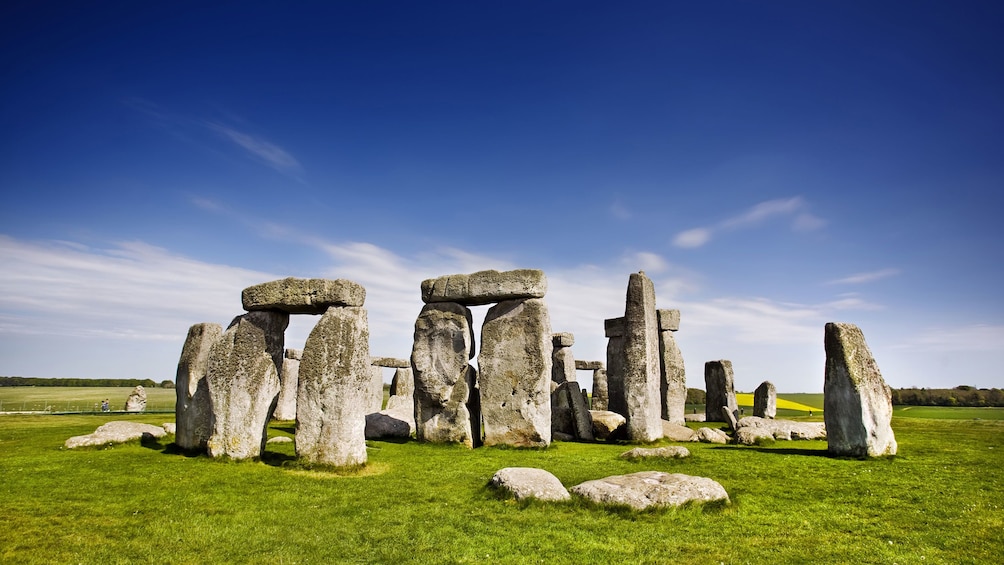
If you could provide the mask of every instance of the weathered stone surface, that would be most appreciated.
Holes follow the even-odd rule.
[[[163,423],[161,427],[162,427],[167,434],[176,434],[177,427],[175,422],[171,422],[169,423]]]
[[[554,348],[570,347],[574,345],[574,335],[569,332],[559,332],[552,334],[552,344]]]
[[[735,436],[736,443],[744,445],[755,445],[765,441],[774,442],[774,434],[769,430],[765,428],[745,427],[736,431]]]
[[[574,356],[571,348],[567,346],[553,345],[551,378],[553,382],[559,384],[567,382],[576,382],[577,378],[576,373]],[[561,340],[553,340],[552,344],[557,343]]]
[[[605,365],[603,361],[592,361],[578,360],[578,358],[575,362],[575,370],[592,370],[605,369]]]
[[[706,422],[706,415],[703,413],[696,413],[694,414],[686,414],[684,419],[688,422]]]
[[[689,502],[696,502],[700,503],[723,500],[728,501],[728,494],[722,486],[712,479],[681,474],[673,474],[656,471],[645,471],[626,475],[614,476],[592,481],[588,481],[571,488],[571,492],[600,504],[626,505],[640,511],[651,506],[680,506]]]
[[[393,377],[389,391],[390,396],[397,396],[413,398],[414,392],[414,376],[410,365],[406,368],[400,368],[396,369]]]
[[[383,408],[383,368],[372,364],[369,368],[370,377],[366,408],[366,414],[378,412]]]
[[[147,424],[124,421],[111,421],[100,426],[91,434],[71,437],[65,441],[64,447],[70,449],[88,446],[98,446],[116,443],[122,443],[138,439],[152,439],[164,437],[167,433],[163,427]]]
[[[222,326],[214,323],[201,323],[190,326],[178,364],[176,375],[176,391],[175,420],[177,428],[175,443],[183,449],[190,450],[204,449],[212,431],[212,408],[209,394],[208,383],[205,379],[207,373],[210,348],[222,336]]]
[[[620,458],[629,459],[657,458],[668,459],[677,459],[689,457],[691,454],[687,448],[680,446],[669,446],[657,448],[635,448],[620,454]]]
[[[242,293],[243,306],[247,311],[264,310],[276,310],[297,314],[323,314],[331,306],[352,307],[362,307],[365,300],[365,289],[357,283],[344,279],[306,279],[290,277],[283,279],[264,283],[245,288]]]
[[[727,360],[707,361],[705,367],[706,401],[706,422],[722,422],[726,421],[720,407],[727,406],[734,416],[738,415],[738,406],[735,398],[733,369],[731,361]]]
[[[294,442],[293,438],[286,436],[276,436],[267,439],[266,444],[292,443]]]
[[[754,400],[753,415],[762,418],[775,418],[777,408],[776,387],[769,381],[763,381],[754,392]]]
[[[729,426],[730,430],[736,431],[737,427],[737,421],[736,414],[727,406],[722,406],[721,409],[722,418]]]
[[[661,415],[662,419],[682,425],[685,421],[687,390],[686,376],[684,361],[672,331],[661,331],[659,335],[660,355],[660,373]]]
[[[616,337],[623,337],[625,332],[625,317],[618,317],[620,318],[604,319],[604,325],[605,337],[609,338]]]
[[[240,316],[235,317],[228,328],[228,330],[242,320],[252,323],[262,331],[265,341],[265,350],[272,360],[276,368],[276,375],[280,374],[285,354],[284,335],[289,323],[289,313],[273,310],[271,311],[252,311]]]
[[[385,411],[373,413],[365,415],[365,439],[372,439],[401,438],[406,438],[410,437],[411,430],[407,421],[395,417]]]
[[[489,309],[482,327],[482,347],[478,361],[481,374],[481,407],[484,418],[485,445],[548,446],[551,436],[551,413],[550,392],[552,353],[550,318],[544,301],[539,299],[503,301]]]
[[[414,410],[414,398],[410,396],[405,396],[395,395],[389,397],[385,409],[380,412],[399,420],[406,422],[409,427],[409,435],[414,434],[416,430]]]
[[[680,320],[680,311],[677,309],[658,309],[658,313],[659,331],[670,331],[674,332],[679,330]]]
[[[410,359],[404,359],[388,357],[371,357],[371,364],[382,367],[399,369],[404,368],[410,368],[411,366]]]
[[[682,425],[663,420],[662,424],[664,437],[673,441],[686,442],[697,441],[697,436],[695,431],[684,425]]]
[[[824,387],[824,419],[827,432],[828,449],[831,454],[859,457],[867,456],[873,457],[897,454],[897,445],[891,425],[892,405],[890,388],[885,382],[860,329],[853,324],[839,323],[826,323],[824,341],[826,356]]]
[[[297,456],[308,462],[336,466],[351,466],[365,464],[367,460],[365,434],[367,408],[372,404],[372,374],[369,356],[369,336],[367,312],[363,307],[331,307],[325,312],[309,335],[305,345],[300,367],[295,442]]]
[[[546,294],[547,281],[543,271],[531,269],[519,269],[508,271],[487,270],[469,274],[454,274],[426,280],[421,283],[422,298],[425,303],[450,302],[471,306],[488,304],[510,300],[520,300],[534,298],[541,298]]]
[[[490,481],[489,486],[509,493],[518,500],[533,498],[543,501],[558,501],[570,499],[570,495],[559,480],[552,474],[542,469],[510,467],[502,469],[496,472]]]
[[[594,441],[593,425],[589,409],[576,382],[566,382],[559,385],[551,395],[552,423],[552,430],[572,435],[577,440]],[[567,410],[567,423],[560,420],[556,421],[553,414],[556,409],[560,412]],[[555,427],[556,423],[560,427]]]
[[[479,417],[471,407],[477,402],[476,373],[468,363],[474,343],[470,310],[460,304],[441,302],[424,306],[415,324],[413,348],[411,359],[414,379],[414,396],[417,440],[438,443],[460,443],[474,448],[480,441]]]
[[[660,438],[662,433],[660,401],[660,377],[658,324],[655,303],[654,283],[642,272],[630,274],[626,298],[623,367],[623,380],[628,438],[633,441],[653,441]]]
[[[741,433],[747,429],[755,429],[764,432],[777,440],[797,440],[826,439],[826,430],[823,423],[813,422],[799,422],[784,420],[768,419],[754,416],[741,418],[737,423],[737,443],[748,443],[745,439],[751,436],[754,440],[764,434],[757,432],[751,432]]]
[[[147,395],[145,389],[142,385],[137,385],[130,394],[127,399],[125,406],[125,412],[144,412],[147,404]]]
[[[608,410],[608,384],[607,373],[604,368],[598,368],[593,371],[591,404],[590,408],[593,410]]]
[[[697,430],[697,435],[698,441],[704,443],[727,444],[730,439],[728,435],[722,431],[718,429],[706,427],[702,427]]]
[[[286,348],[280,374],[280,392],[276,408],[273,415],[275,420],[291,421],[296,419],[296,401],[298,392],[299,368],[302,357],[302,349]]]
[[[249,314],[237,318],[211,347],[206,378],[211,399],[213,432],[206,445],[210,456],[237,459],[258,457],[265,446],[267,424],[277,402],[280,385],[276,365],[267,348],[270,328],[269,318]]]
[[[626,424],[626,419],[621,415],[611,411],[599,410],[590,410],[590,414],[593,424],[594,439],[603,441],[617,437],[622,434]]]

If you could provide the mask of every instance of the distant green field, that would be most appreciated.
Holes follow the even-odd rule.
[[[127,399],[133,388],[129,387],[0,387],[0,412],[33,411],[42,411],[47,409],[54,412],[76,412],[99,411],[101,400],[109,399],[111,411],[123,410]],[[173,411],[177,394],[174,389],[146,388],[147,398],[147,411]]]
[[[893,416],[907,418],[945,419],[960,420],[977,419],[988,420],[1004,420],[1004,408],[986,407],[942,407],[920,406],[895,406]]]

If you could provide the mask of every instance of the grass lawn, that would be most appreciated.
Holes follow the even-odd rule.
[[[101,400],[108,399],[112,410],[124,410],[126,401],[134,387],[0,387],[0,411],[44,411],[48,405],[54,412],[99,411]],[[145,388],[147,395],[147,411],[174,411],[176,396],[176,389],[154,388]]]
[[[835,459],[825,455],[826,442],[781,442],[761,447],[687,444],[693,455],[685,460],[631,462],[618,459],[625,445],[558,443],[546,450],[468,449],[414,443],[369,442],[369,465],[353,476],[299,470],[292,464],[293,444],[270,444],[263,462],[227,463],[172,453],[165,443],[122,445],[104,449],[63,450],[62,441],[124,415],[6,415],[0,423],[0,562],[19,563],[337,563],[894,563],[1004,563],[1004,421],[894,418],[900,456],[874,460]],[[495,471],[506,466],[533,466],[551,471],[568,487],[589,479],[644,470],[659,470],[711,477],[724,485],[734,501],[727,508],[688,508],[637,513],[593,506],[581,501],[546,504],[500,500],[484,486]],[[127,419],[160,424],[170,415],[130,415]],[[274,424],[269,435],[291,435],[291,424]]]

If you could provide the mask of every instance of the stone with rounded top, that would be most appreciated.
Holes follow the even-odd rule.
[[[242,293],[243,306],[247,311],[262,310],[278,310],[293,314],[324,314],[329,307],[362,307],[365,301],[365,288],[357,283],[346,279],[294,278],[287,278],[263,283],[245,288]]]
[[[775,418],[777,409],[777,395],[775,385],[769,381],[763,381],[754,392],[754,398],[753,415],[762,418]]]
[[[222,334],[222,326],[214,323],[201,323],[190,326],[177,367],[176,378],[176,397],[175,412],[176,432],[175,443],[181,448],[187,450],[204,449],[212,431],[212,410],[206,374],[208,369],[208,359],[211,346]]]
[[[425,303],[446,302],[453,302],[467,306],[484,305],[508,300],[538,298],[545,296],[547,288],[547,281],[543,271],[535,269],[518,269],[507,271],[486,270],[468,274],[454,274],[426,280],[421,283],[422,298]]]
[[[552,474],[542,469],[518,467],[502,468],[495,473],[489,483],[491,487],[508,493],[518,500],[532,498],[543,501],[560,501],[570,499],[570,495],[559,480]]]
[[[618,413],[606,410],[590,410],[589,413],[592,421],[594,438],[601,441],[616,438],[621,434],[626,423],[626,419]]]
[[[717,360],[705,362],[706,406],[706,422],[724,422],[728,421],[722,410],[722,406],[726,406],[734,417],[738,412],[738,405],[735,397],[734,386],[734,375],[731,360]]]
[[[625,505],[639,511],[653,506],[664,507],[680,506],[690,502],[702,503],[717,501],[729,501],[729,496],[722,485],[709,478],[656,471],[644,471],[625,475],[612,476],[582,483],[570,489],[572,493],[600,504],[615,505]]]
[[[626,295],[625,324],[623,347],[623,382],[628,438],[633,441],[653,441],[662,437],[661,413],[659,337],[654,285],[644,272],[630,274]]]
[[[111,421],[100,426],[91,434],[72,437],[65,441],[64,447],[70,449],[81,447],[96,446],[126,442],[138,439],[148,438],[152,439],[164,437],[167,433],[163,427],[141,423],[125,421]]]

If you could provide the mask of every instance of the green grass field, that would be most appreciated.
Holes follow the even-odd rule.
[[[99,411],[101,400],[108,399],[112,410],[123,410],[127,399],[133,389],[132,387],[0,387],[0,412],[31,411],[42,411],[51,406],[50,411],[61,412],[78,412]],[[145,388],[147,395],[147,411],[173,412],[176,400],[176,389],[154,388]]]
[[[270,444],[263,462],[230,463],[172,453],[166,442],[69,451],[61,448],[66,437],[90,432],[99,424],[125,415],[4,415],[0,423],[0,563],[700,563],[1001,563],[1004,555],[1004,421],[894,418],[900,454],[890,459],[854,460],[827,457],[825,442],[780,442],[762,447],[687,444],[693,457],[683,460],[634,462],[619,459],[623,445],[557,443],[547,450],[467,449],[415,443],[368,442],[369,465],[352,477],[295,468],[292,444]],[[484,486],[495,471],[508,465],[547,468],[568,487],[589,479],[644,470],[659,470],[711,477],[724,485],[733,499],[727,508],[689,508],[638,513],[592,506],[581,501],[557,504],[523,503],[498,499]],[[157,424],[174,419],[168,415],[146,414],[127,418]],[[291,424],[275,424],[269,435],[291,435]]]

